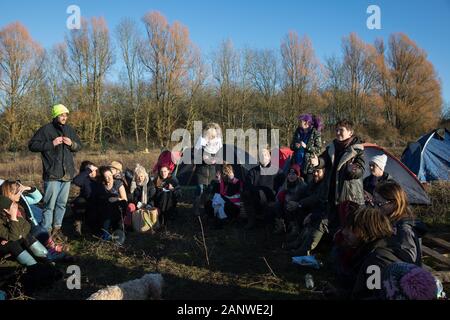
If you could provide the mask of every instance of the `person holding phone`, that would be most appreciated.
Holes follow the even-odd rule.
[[[176,208],[177,203],[181,196],[181,187],[180,187],[177,179],[171,175],[171,173],[168,167],[163,165],[159,169],[159,173],[157,177],[153,179],[150,185],[150,196],[153,200],[155,207],[159,209],[160,213],[161,221],[163,225],[167,224],[167,219],[174,216]]]

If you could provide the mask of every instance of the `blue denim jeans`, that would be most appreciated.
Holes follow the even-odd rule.
[[[44,184],[44,199],[43,197],[44,206],[42,226],[47,230],[57,227],[61,227],[65,213],[66,209],[66,205],[68,200],[70,188],[70,182],[60,181],[45,181]]]

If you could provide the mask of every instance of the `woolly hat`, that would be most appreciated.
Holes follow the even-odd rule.
[[[0,196],[0,210],[2,213],[4,209],[10,210],[9,209],[12,203],[12,199],[11,201],[8,197],[2,196]]]
[[[69,110],[65,106],[61,104],[58,104],[52,107],[52,117],[53,119],[65,113],[69,114]]]
[[[290,167],[288,172],[290,172],[292,170],[294,171],[298,178],[299,176],[300,178],[301,171],[300,166],[297,164],[292,164],[294,165],[290,165],[292,166]]]
[[[385,299],[392,300],[430,300],[437,299],[438,290],[436,280],[431,273],[415,265],[402,262],[397,263],[393,263],[384,270],[382,279],[383,293]]]
[[[380,155],[378,155],[373,157],[370,161],[370,162],[375,164],[376,165],[383,171],[384,171],[387,161],[387,156],[384,154]]]

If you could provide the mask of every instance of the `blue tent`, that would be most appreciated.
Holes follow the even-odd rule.
[[[437,180],[450,180],[449,174],[450,172],[450,132],[446,129],[437,129],[423,136],[416,142],[410,143],[403,153],[401,160],[418,178],[422,182],[427,182]]]

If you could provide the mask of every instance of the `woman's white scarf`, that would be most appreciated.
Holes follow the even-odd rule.
[[[142,185],[142,190],[141,201],[139,201],[143,204],[147,204],[147,196],[148,192],[147,191],[149,179],[148,173],[147,175],[146,173],[144,181]],[[137,186],[141,186],[136,183],[135,176],[134,176],[132,180],[131,186],[130,189],[131,194],[133,194],[137,187]]]

